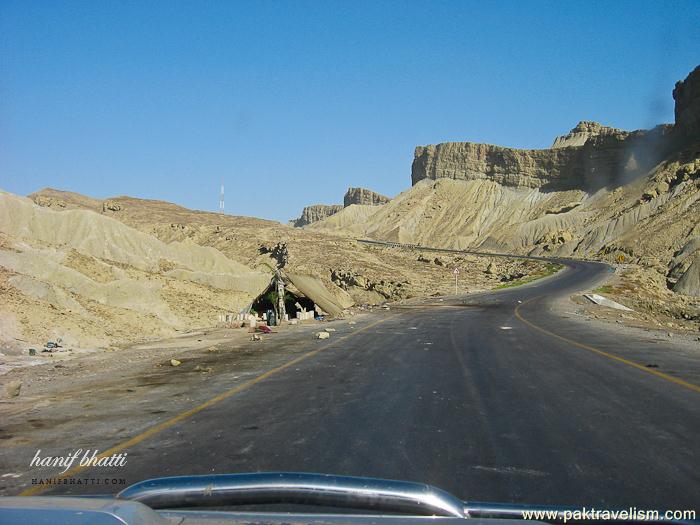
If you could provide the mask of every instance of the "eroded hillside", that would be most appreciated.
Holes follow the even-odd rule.
[[[194,326],[209,326],[218,312],[244,306],[269,280],[269,276],[228,258],[217,250],[185,242],[164,243],[153,236],[136,230],[108,217],[90,211],[76,209],[60,212],[38,206],[28,199],[1,192],[0,197],[0,281],[3,298],[1,309],[2,342],[10,348],[18,341],[35,344],[61,339],[64,344],[76,347],[100,346],[123,340],[138,340],[171,335]]]
[[[499,262],[495,272],[492,257],[446,257],[425,259],[420,254],[361,245],[351,239],[290,227],[271,221],[189,210],[166,202],[121,197],[99,200],[68,192],[44,190],[31,196],[33,200],[0,192],[0,283],[4,300],[0,308],[0,343],[4,353],[22,351],[60,339],[62,344],[77,348],[93,348],[169,336],[189,330],[216,325],[219,314],[239,312],[266,288],[277,264],[271,254],[275,245],[286,245],[289,256],[284,270],[318,279],[342,308],[455,291],[451,270],[456,266],[463,272],[462,291],[485,289],[541,270],[542,265],[519,261]]]
[[[583,121],[567,134],[556,139],[551,149],[525,150],[465,142],[416,147],[412,170],[412,188],[367,214],[351,207],[309,227],[314,230],[431,246],[540,255],[584,257],[631,264],[648,277],[642,280],[654,289],[657,308],[666,309],[666,301],[681,301],[680,316],[697,318],[698,274],[700,263],[700,117],[700,66],[674,88],[676,124],[629,132]]]
[[[452,267],[461,268],[461,291],[487,289],[543,270],[541,263],[470,256],[429,256],[416,251],[381,248],[355,242],[360,237],[437,247],[538,255],[584,257],[621,263],[618,279],[605,290],[636,309],[661,315],[670,327],[676,322],[698,323],[700,316],[700,130],[699,125],[700,67],[675,87],[676,123],[632,133],[584,121],[546,150],[521,150],[474,143],[451,143],[417,148],[412,171],[412,187],[393,199],[352,187],[337,212],[302,229],[266,220],[190,210],[167,202],[121,197],[98,199],[48,188],[26,198],[0,193],[0,281],[4,298],[0,318],[3,349],[60,338],[76,346],[102,346],[167,335],[214,324],[219,314],[239,311],[265,289],[278,262],[272,256],[275,246],[284,246],[288,253],[285,270],[317,279],[341,308],[453,292]]]

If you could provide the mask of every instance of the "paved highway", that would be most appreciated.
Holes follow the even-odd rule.
[[[412,307],[393,309],[366,326],[346,326],[333,335],[329,345],[285,367],[275,369],[195,413],[186,414],[154,433],[138,437],[118,449],[129,452],[128,466],[111,472],[131,483],[155,476],[276,470],[319,472],[423,481],[445,489],[465,500],[651,508],[698,508],[700,501],[700,354],[676,353],[652,338],[623,336],[552,309],[553,302],[576,291],[593,287],[604,278],[610,268],[598,263],[569,262],[569,267],[557,275],[529,285],[489,294],[456,297]],[[85,492],[65,485],[53,492]]]

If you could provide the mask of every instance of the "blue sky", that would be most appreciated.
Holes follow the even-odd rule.
[[[0,1],[0,188],[23,195],[47,186],[103,197],[125,194],[171,201],[196,209],[217,210],[220,179],[226,180],[226,212],[287,221],[308,204],[341,202],[347,186],[364,186],[392,196],[408,188],[414,146],[423,144],[466,140],[529,148],[545,147],[581,120],[593,120],[630,130],[673,121],[672,87],[700,63],[700,2],[588,2],[250,1],[133,1]]]

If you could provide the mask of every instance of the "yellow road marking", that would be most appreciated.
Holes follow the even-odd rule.
[[[279,366],[269,370],[244,383],[225,391],[203,403],[149,428],[143,432],[131,438],[108,449],[96,457],[98,459],[110,456],[121,452],[140,443],[145,440],[232,396],[241,392],[262,381],[323,351],[337,343],[360,332],[367,330],[389,319],[384,318],[357,329],[319,348],[310,351]],[[52,485],[36,485],[21,492],[19,496],[32,496],[49,489]],[[68,478],[88,468],[87,466],[77,466],[53,478],[58,480]]]
[[[601,350],[583,343],[578,342],[547,330],[529,321],[522,316],[519,309],[526,304],[538,298],[539,297],[535,297],[519,305],[515,309],[515,317],[525,324],[536,330],[580,348],[587,350],[607,358],[620,362],[671,382],[695,392],[700,393],[700,386],[694,384],[645,366],[635,362]]]
[[[396,310],[423,309],[431,307],[450,308],[463,308],[473,306],[471,305],[452,304],[430,303],[425,304],[411,305],[400,305],[392,306],[391,309]]]

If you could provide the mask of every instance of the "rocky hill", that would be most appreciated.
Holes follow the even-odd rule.
[[[427,258],[418,252],[370,247],[353,240],[362,237],[434,246],[539,255],[585,257],[620,263],[623,277],[612,290],[635,310],[665,314],[669,323],[700,322],[700,68],[674,88],[676,123],[644,131],[627,132],[590,123],[580,124],[548,150],[524,150],[472,143],[450,143],[417,147],[412,169],[412,187],[390,201],[370,191],[350,188],[345,207],[300,229],[265,220],[195,211],[166,202],[122,197],[99,199],[49,188],[24,198],[0,192],[0,346],[3,353],[59,337],[76,346],[102,346],[167,335],[211,325],[221,312],[237,311],[265,288],[275,264],[271,254],[280,243],[288,249],[287,271],[315,278],[342,307],[452,291],[451,267],[460,267],[467,289],[485,289],[540,269],[537,263],[468,256]],[[321,217],[309,211],[308,220]]]
[[[304,207],[302,211],[301,216],[297,219],[290,221],[290,224],[295,227],[302,227],[322,220],[342,210],[344,206],[342,205],[329,205],[319,204]]]
[[[390,201],[390,198],[370,190],[364,188],[354,187],[350,187],[347,191],[344,197],[344,207],[352,205],[381,205]]]
[[[648,131],[620,132],[608,127],[609,133],[594,134],[572,131],[571,138],[558,139],[560,147],[540,150],[524,150],[470,142],[458,143],[447,143],[416,147],[412,169],[412,181],[414,185],[424,179],[436,180],[446,178],[456,180],[489,180],[508,187],[521,188],[539,188],[546,191],[582,190],[592,192],[605,187],[609,188],[626,183],[637,176],[648,171],[673,150],[677,137],[672,132],[672,127],[663,125]],[[585,136],[584,144],[566,146],[567,141],[581,142]]]
[[[697,137],[700,133],[700,65],[683,81],[679,81],[676,85],[673,92],[673,97],[676,103],[674,110],[676,126],[684,135]]]
[[[614,135],[622,138],[626,137],[627,132],[616,128],[608,127],[592,121],[581,121],[567,134],[556,138],[551,148],[553,149],[574,146],[583,146],[589,139],[604,135]]]
[[[655,283],[658,303],[669,300],[670,289],[691,297],[700,295],[697,283],[700,230],[700,71],[698,67],[674,89],[676,124],[658,126],[654,129],[628,132],[588,122],[579,123],[570,133],[557,139],[551,149],[526,150],[474,143],[447,143],[417,147],[412,167],[412,187],[372,213],[363,215],[344,210],[314,225],[314,230],[434,246],[517,252],[522,254],[575,256],[630,263]],[[684,316],[697,316],[697,301],[687,300],[679,311]]]
[[[282,244],[288,252],[285,271],[303,277],[317,287],[324,287],[334,302],[341,308],[453,291],[452,267],[461,267],[465,290],[492,288],[505,281],[542,270],[541,265],[518,261],[498,263],[498,272],[485,272],[494,258],[457,256],[426,259],[417,253],[366,246],[350,239],[306,229],[293,228],[273,221],[190,210],[167,202],[126,197],[99,199],[47,188],[26,198],[0,192],[0,343],[0,353],[7,355],[26,355],[28,347],[40,348],[45,342],[59,339],[70,348],[95,348],[169,336],[214,325],[222,313],[236,313],[267,288],[275,265],[275,247]],[[382,207],[351,205],[346,210],[369,208],[378,209]]]
[[[0,343],[5,351],[8,341],[27,341],[39,347],[44,341],[61,339],[65,345],[76,347],[104,346],[111,342],[167,336],[199,326],[210,326],[219,312],[244,306],[270,281],[269,272],[259,271],[226,257],[218,250],[186,242],[166,243],[147,233],[136,230],[108,216],[85,209],[79,209],[53,197],[42,199],[45,204],[50,200],[60,211],[37,205],[29,199],[0,192],[0,283],[3,299],[0,309]],[[93,199],[80,198],[86,206],[94,205]]]
[[[364,206],[376,206],[384,204],[392,200],[385,196],[367,189],[358,187],[350,187],[344,195],[344,205],[328,205],[320,204],[308,206],[304,208],[300,217],[289,221],[289,225],[296,227],[303,227],[323,220],[337,213],[345,208],[353,205]]]

